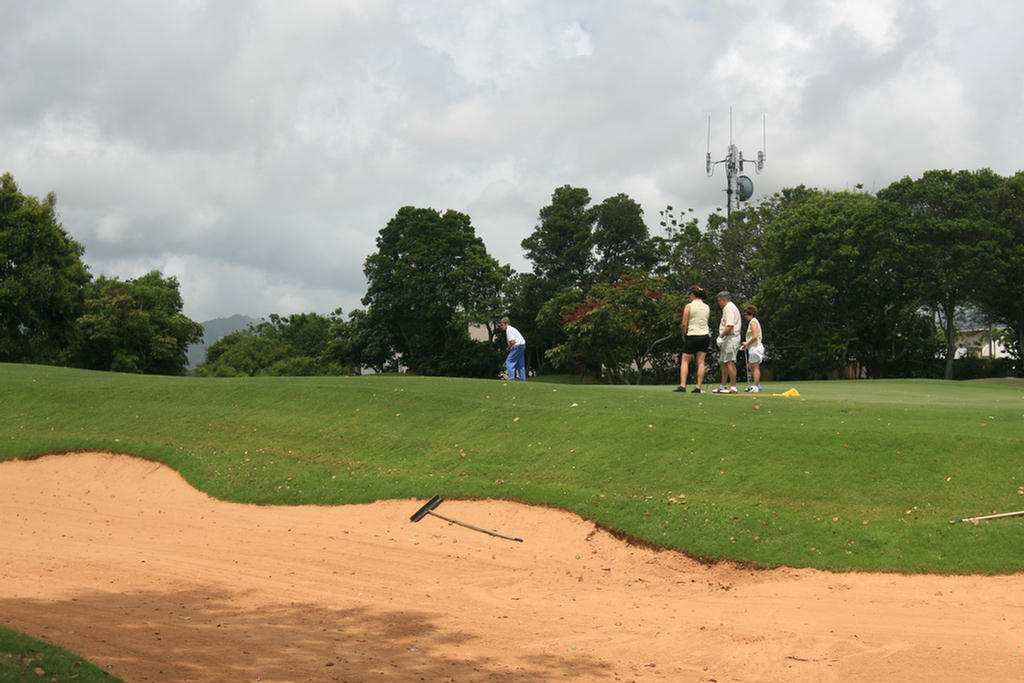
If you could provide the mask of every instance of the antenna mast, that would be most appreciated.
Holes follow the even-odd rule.
[[[711,118],[708,114],[708,139],[706,157],[706,173],[709,177],[713,176],[715,165],[726,164],[727,184],[726,190],[727,196],[727,221],[731,215],[731,211],[740,209],[740,202],[748,200],[753,195],[753,181],[747,176],[742,174],[745,162],[753,164],[758,175],[763,171],[766,155],[766,116],[762,114],[762,149],[757,152],[756,160],[745,159],[733,140],[733,120],[732,107],[730,107],[730,140],[726,157],[713,162],[710,151],[710,140]]]

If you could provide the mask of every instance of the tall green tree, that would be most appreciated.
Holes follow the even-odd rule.
[[[115,278],[100,277],[86,286],[86,296],[83,314],[77,319],[77,335],[71,354],[74,364],[91,369],[152,374],[183,375],[187,360],[186,351],[189,344],[201,341],[203,328],[182,313],[183,303],[176,278],[163,276],[159,271],[153,271],[133,280],[122,281]]]
[[[368,289],[362,301],[368,307],[366,323],[392,348],[402,354],[402,363],[420,374],[495,376],[500,368],[501,357],[494,345],[471,342],[467,326],[469,322],[488,322],[500,316],[500,292],[511,271],[490,256],[467,215],[450,210],[443,213],[427,208],[403,207],[381,230],[377,239],[377,251],[366,259],[364,269],[368,282]]]
[[[953,363],[957,341],[955,318],[959,309],[969,303],[979,284],[977,274],[984,271],[993,254],[983,244],[990,219],[991,197],[1002,180],[989,169],[977,171],[929,170],[918,179],[905,177],[877,193],[879,198],[899,205],[904,211],[898,218],[908,236],[901,260],[903,266],[913,277],[912,287],[921,297],[924,304],[937,313],[945,340],[945,379],[953,379]]]
[[[587,189],[564,185],[553,192],[550,204],[539,210],[539,222],[532,233],[521,242],[527,257],[533,264],[533,272],[544,282],[551,293],[568,286],[585,288],[591,283],[594,260],[594,241],[593,228],[597,216],[590,204],[591,199]]]
[[[628,273],[636,271],[650,272],[656,261],[656,254],[649,230],[645,222],[641,205],[624,193],[620,193],[594,206],[595,222],[593,229],[593,241],[596,255],[594,281],[611,283]]]
[[[331,329],[331,337],[322,357],[327,362],[350,368],[352,372],[358,374],[364,367],[379,373],[391,370],[397,372],[397,362],[396,353],[385,338],[378,334],[372,325],[372,320],[365,310],[358,309],[351,312],[347,320],[336,316]]]
[[[1011,352],[1016,356],[1018,373],[1024,373],[1024,198],[1024,172],[1020,172],[1002,180],[992,199],[992,219],[989,224],[987,234],[980,245],[983,254],[980,258],[980,271],[975,298],[991,318],[1007,327]]]
[[[865,367],[870,377],[884,377],[891,368],[905,364],[907,353],[930,354],[920,326],[914,323],[922,299],[908,286],[904,257],[908,249],[906,233],[900,229],[900,213],[896,206],[865,193],[813,191],[785,207],[771,223],[765,237],[769,255],[767,263],[768,276],[755,300],[760,310],[759,317],[770,332],[769,354],[778,369],[787,376],[820,377],[842,372],[852,362]]]
[[[593,206],[587,189],[565,185],[554,190],[550,204],[540,208],[536,228],[521,244],[533,265],[532,272],[516,275],[506,293],[506,309],[527,339],[528,364],[539,372],[569,370],[566,354],[548,354],[549,350],[567,341],[565,327],[559,323],[556,315],[542,315],[542,310],[556,300],[561,301],[563,292],[569,289],[585,291],[596,282],[613,283],[629,272],[640,270],[648,274],[658,261],[657,247],[644,220],[642,206],[626,194],[620,193]]]
[[[63,363],[84,299],[84,287],[91,277],[82,261],[83,247],[68,235],[57,220],[53,192],[42,201],[22,193],[9,172],[0,176],[0,362]]]
[[[766,233],[772,223],[786,207],[800,202],[810,192],[804,185],[793,188],[788,188],[760,200],[757,204],[732,212],[728,220],[719,214],[709,215],[706,236],[713,246],[709,248],[713,273],[705,282],[711,283],[711,290],[722,289],[729,290],[737,302],[750,301],[758,294],[768,275],[769,250],[766,241]]]

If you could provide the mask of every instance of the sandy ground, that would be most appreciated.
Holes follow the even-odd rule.
[[[519,545],[428,518],[414,525],[408,519],[423,501],[393,501],[346,507],[260,507],[216,501],[193,489],[166,466],[125,456],[82,454],[0,463],[0,622],[64,646],[128,681],[473,681],[507,683],[554,681],[1024,681],[1024,577],[959,577],[835,574],[806,570],[752,571],[723,564],[708,568],[675,553],[630,547],[574,515],[508,503],[446,501],[437,512],[525,538]]]

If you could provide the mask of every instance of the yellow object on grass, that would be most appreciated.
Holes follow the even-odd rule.
[[[801,395],[796,388],[791,388],[785,392],[780,394],[776,393],[771,394],[771,396],[776,397],[798,397]]]

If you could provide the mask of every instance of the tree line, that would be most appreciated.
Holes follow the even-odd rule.
[[[101,276],[94,279],[82,259],[85,249],[64,230],[56,216],[56,197],[52,192],[41,200],[23,194],[9,173],[0,176],[0,362],[36,363],[125,372],[184,375],[187,345],[201,339],[202,327],[182,314],[183,305],[178,281],[155,270],[138,278],[123,280]]]
[[[374,347],[352,344],[341,358],[350,365],[383,368],[399,359],[416,373],[494,376],[500,367],[503,339],[495,339],[494,321],[507,314],[527,339],[528,366],[536,373],[575,372],[614,382],[671,381],[682,342],[679,326],[686,288],[699,283],[709,291],[730,290],[735,300],[756,305],[768,335],[768,359],[775,376],[796,379],[844,376],[953,378],[958,329],[966,326],[999,328],[1015,361],[987,369],[996,373],[1020,372],[1024,311],[1024,175],[1004,177],[986,169],[975,171],[932,170],[915,179],[907,177],[874,194],[862,190],[836,192],[804,187],[788,188],[727,217],[715,212],[704,219],[669,206],[659,212],[659,231],[650,232],[640,205],[623,193],[593,204],[586,188],[557,187],[522,246],[533,269],[517,274],[488,256],[466,215],[406,207],[379,234],[376,252],[365,261],[369,289],[350,331],[377,341]],[[471,342],[464,330],[471,321],[485,325],[491,343]]]
[[[376,251],[366,258],[363,310],[275,316],[213,344],[197,375],[334,374],[402,369],[420,374],[496,377],[502,366],[504,339],[496,322],[506,314],[527,339],[528,367],[534,373],[580,373],[612,382],[670,382],[682,344],[679,322],[686,289],[696,283],[710,291],[729,290],[737,302],[757,304],[766,331],[768,364],[776,378],[829,378],[849,372],[866,377],[955,377],[956,331],[966,326],[1002,329],[1014,362],[996,371],[1020,370],[1024,330],[1024,173],[1004,177],[986,170],[932,170],[915,179],[906,177],[875,193],[790,187],[726,217],[717,212],[704,218],[669,205],[659,212],[656,231],[650,231],[641,205],[622,192],[595,204],[584,187],[557,187],[521,246],[532,269],[520,273],[492,258],[466,213],[403,206],[377,234]],[[146,360],[196,332],[194,327],[168,325],[156,349],[129,351],[110,334],[130,312],[154,310],[134,289],[163,283],[166,294],[177,282],[154,273],[134,281],[91,280],[67,253],[47,277],[63,273],[68,291],[81,287],[81,303],[41,307],[73,325],[63,331],[20,310],[8,316],[6,283],[0,291],[4,328],[0,358],[53,363],[54,355],[28,353],[28,346],[60,350],[59,360],[90,367],[166,373]],[[41,202],[22,197],[22,204],[47,215],[53,223],[53,197]],[[141,350],[146,327],[139,322],[137,340],[124,346]],[[12,263],[4,235],[0,263]],[[164,308],[177,302],[180,317],[180,297],[166,296]],[[69,253],[82,250],[65,235]],[[31,330],[41,333],[28,345]]]

